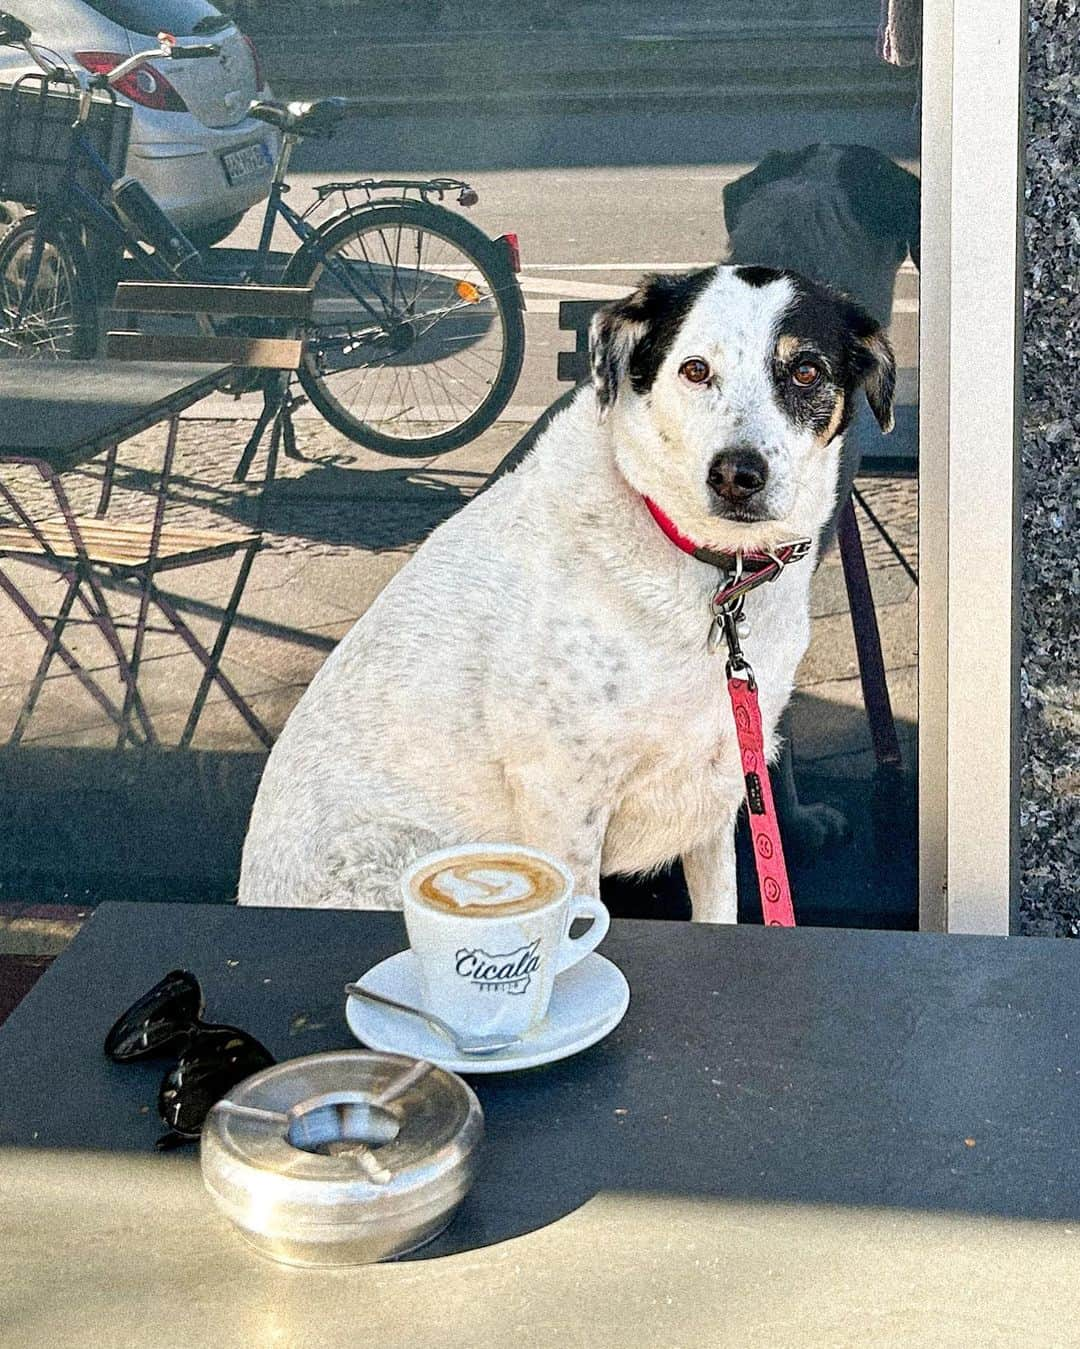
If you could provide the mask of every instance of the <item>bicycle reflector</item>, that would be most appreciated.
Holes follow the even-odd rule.
[[[188,111],[186,103],[168,80],[160,72],[145,63],[137,69],[122,77],[114,86],[117,92],[137,104],[154,110],[182,112]],[[107,74],[130,56],[111,52],[88,51],[74,53],[75,60],[85,69],[94,74]]]
[[[506,252],[508,261],[512,271],[517,275],[521,270],[521,262],[519,241],[517,234],[512,232],[500,235],[496,241],[502,244]]]
[[[470,304],[477,303],[481,298],[481,293],[478,287],[472,283],[464,279],[457,282],[455,286],[455,292],[460,299]]]

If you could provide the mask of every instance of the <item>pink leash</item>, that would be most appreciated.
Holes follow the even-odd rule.
[[[764,923],[772,926],[795,927],[795,918],[791,893],[764,749],[761,719],[756,686],[751,680],[732,675],[727,681],[743,768],[755,865]]]
[[[804,538],[781,545],[772,553],[717,554],[699,547],[682,534],[661,509],[646,496],[645,504],[664,534],[683,551],[720,569],[722,581],[711,602],[713,621],[708,640],[709,651],[716,651],[722,638],[728,647],[727,684],[741,758],[756,872],[764,922],[769,926],[795,927],[795,919],[791,893],[766,759],[756,680],[740,646],[740,625],[746,592],[760,584],[777,578],[789,563],[806,557],[812,542]]]

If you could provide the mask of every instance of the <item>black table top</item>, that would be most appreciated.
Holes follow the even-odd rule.
[[[60,361],[11,360],[0,365],[0,454],[32,455],[61,467],[88,457],[197,402],[220,385],[230,368],[219,364],[156,362],[124,362],[112,360]]]
[[[686,1223],[685,1240],[649,1257],[677,1281],[690,1277],[680,1262],[721,1229],[735,1251],[751,1229],[784,1246],[804,1214],[818,1215],[798,1240],[808,1260],[825,1259],[823,1278],[846,1279],[848,1241],[874,1245],[886,1214],[890,1233],[909,1225],[912,1241],[945,1252],[958,1239],[950,1224],[978,1222],[981,1241],[1000,1219],[1080,1220],[1080,950],[1066,942],[816,929],[794,930],[617,921],[601,949],[625,971],[633,993],[629,1013],[607,1040],[573,1058],[529,1072],[471,1079],[485,1110],[487,1133],[482,1174],[450,1229],[431,1246],[393,1267],[444,1271],[430,1287],[444,1299],[455,1269],[481,1270],[477,1258],[498,1261],[529,1233],[553,1268],[603,1239],[582,1225],[599,1213],[655,1244],[673,1222]],[[154,1155],[156,1091],[163,1065],[117,1066],[103,1060],[100,1041],[116,1014],[171,967],[188,966],[204,984],[207,1018],[245,1026],[282,1058],[353,1045],[343,1017],[342,984],[405,945],[401,915],[203,906],[104,904],[0,1031],[0,1149],[28,1149],[37,1179],[70,1166],[72,1156],[115,1156],[152,1165],[163,1178],[194,1160]],[[1009,1260],[1021,1288],[1045,1296],[1047,1253],[1026,1250],[1008,1223]],[[847,1343],[809,1313],[799,1343]],[[967,1271],[972,1317],[983,1316],[983,1294]],[[993,1289],[1001,1251],[990,1240],[985,1273]],[[264,1267],[236,1242],[237,1268]],[[1032,1243],[1071,1228],[1032,1225]],[[942,1296],[942,1315],[959,1314],[952,1289]],[[557,1307],[533,1328],[560,1325]],[[650,1215],[658,1203],[668,1216],[658,1226]],[[878,1276],[888,1281],[898,1267],[885,1262]],[[439,1259],[458,1251],[471,1265]],[[874,1234],[846,1229],[874,1222]],[[191,1223],[214,1223],[200,1210]]]

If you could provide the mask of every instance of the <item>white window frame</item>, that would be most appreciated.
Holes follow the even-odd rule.
[[[919,735],[920,927],[927,930],[1007,934],[1015,930],[1018,901],[1019,461],[1021,394],[1023,82],[1026,16],[1024,0],[924,0],[921,196],[923,216],[920,299],[919,572]]]

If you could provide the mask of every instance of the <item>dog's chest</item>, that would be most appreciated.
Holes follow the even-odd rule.
[[[633,703],[627,710],[623,726],[624,762],[623,788],[626,793],[640,792],[653,782],[662,783],[662,790],[668,790],[668,780],[688,775],[695,780],[727,760],[737,775],[738,758],[733,723],[726,687],[723,657],[690,660],[682,669],[655,670],[643,679]]]
[[[724,650],[707,653],[708,609],[703,607],[697,619],[667,651],[653,646],[651,662],[642,655],[634,697],[623,710],[617,755],[622,770],[609,802],[611,813],[604,848],[605,870],[640,870],[695,846],[729,823],[743,792],[741,760],[728,693]],[[777,628],[769,603],[756,605],[756,620],[744,645],[756,671],[766,747],[772,749],[776,724],[789,695],[796,665],[804,645],[798,611],[785,615],[786,623]]]
[[[657,701],[628,744],[625,771],[606,804],[610,812],[602,848],[602,869],[606,872],[631,872],[647,870],[695,847],[729,823],[743,791],[738,748],[723,680],[723,665],[718,660],[708,696],[674,702],[664,707]]]

